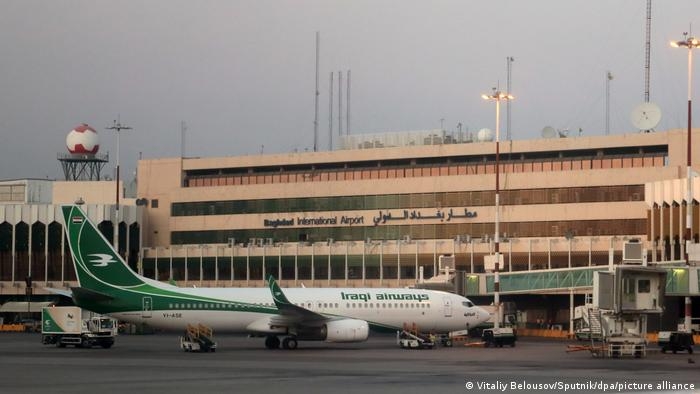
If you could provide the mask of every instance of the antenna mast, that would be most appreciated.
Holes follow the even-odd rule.
[[[187,125],[185,121],[181,121],[181,158],[184,158],[186,154],[186,148],[185,150],[186,142],[186,137]]]
[[[512,65],[514,58],[509,56],[507,59],[507,94],[511,94],[511,83]],[[506,139],[510,141],[511,139],[511,105],[510,100],[506,101],[507,117],[507,135]]]
[[[606,73],[606,90],[605,113],[605,135],[610,135],[610,82],[613,78],[612,72],[608,71]]]
[[[315,63],[316,67],[315,74],[315,105],[314,126],[314,130],[313,151],[316,152],[317,151],[318,137],[318,111],[319,89],[319,58],[320,38],[320,34],[317,30],[316,35],[316,59]]]
[[[121,190],[119,185],[120,179],[120,132],[123,130],[132,130],[130,126],[125,126],[120,123],[120,115],[114,121],[112,126],[105,128],[108,130],[114,130],[117,134],[117,144],[116,167],[116,194],[115,217],[116,217],[113,237],[114,247],[118,254],[119,252],[119,234],[120,212],[119,207]]]
[[[351,76],[351,72],[349,69],[347,72],[347,98],[346,119],[346,135],[350,135],[350,87],[351,85],[350,80]]]
[[[330,72],[329,96],[329,150],[333,151],[333,90],[334,76],[334,72]]]
[[[650,100],[650,52],[651,30],[651,0],[647,0],[646,25],[646,32],[645,55],[645,82],[644,101],[648,103]]]
[[[338,102],[338,125],[339,135],[342,136],[342,82],[342,71],[338,71],[338,93],[339,97]]]

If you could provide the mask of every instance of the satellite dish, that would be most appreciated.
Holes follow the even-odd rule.
[[[489,129],[487,128],[483,128],[478,131],[477,135],[477,139],[480,143],[481,142],[493,141],[494,137],[494,133]]]
[[[547,126],[542,129],[541,134],[543,138],[555,138],[557,134],[555,129],[554,128],[550,126]]]
[[[658,124],[661,119],[662,114],[659,106],[650,102],[643,103],[634,108],[630,117],[632,124],[641,131],[649,131],[654,129]]]

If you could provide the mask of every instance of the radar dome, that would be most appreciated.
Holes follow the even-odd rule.
[[[477,135],[477,139],[480,143],[481,142],[493,141],[494,137],[493,131],[487,128],[483,128],[478,131]]]
[[[87,124],[84,123],[74,128],[66,137],[66,145],[69,152],[73,154],[94,154],[98,152],[99,148],[99,138],[96,131]]]

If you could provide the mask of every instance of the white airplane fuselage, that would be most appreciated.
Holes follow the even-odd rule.
[[[398,330],[406,325],[418,327],[422,331],[448,332],[472,328],[489,319],[489,313],[463,297],[445,292],[419,289],[355,288],[288,288],[283,290],[291,303],[320,314],[367,321],[374,330]],[[248,312],[244,310],[227,310],[218,303],[196,302],[183,297],[182,302],[170,302],[166,308],[150,309],[148,300],[144,300],[143,309],[125,312],[111,313],[113,317],[133,323],[145,323],[155,328],[181,331],[188,323],[201,323],[219,332],[244,333],[257,332],[263,333],[267,331],[257,329],[256,322],[263,322],[278,311],[268,288],[176,288],[180,294],[214,298],[234,304],[242,303],[255,305],[257,310]],[[260,313],[260,307],[266,311]]]

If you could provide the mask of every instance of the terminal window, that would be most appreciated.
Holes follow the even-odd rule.
[[[638,293],[650,293],[651,287],[651,285],[650,280],[646,279],[640,279],[638,282]]]

